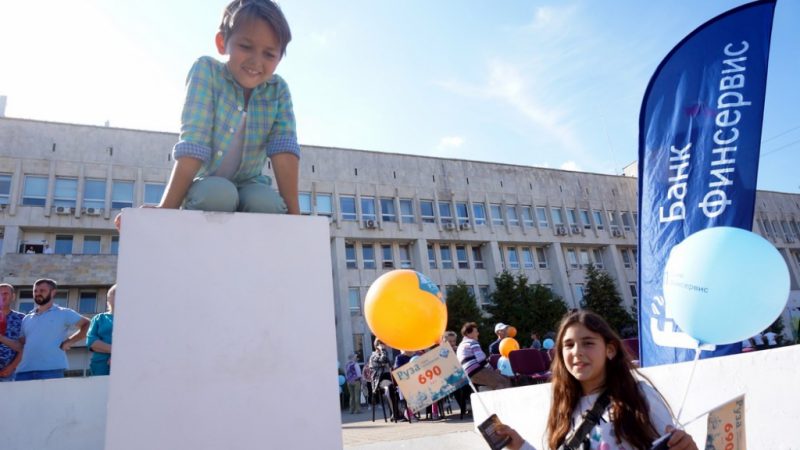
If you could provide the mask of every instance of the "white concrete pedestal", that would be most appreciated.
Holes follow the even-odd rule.
[[[336,357],[329,235],[327,218],[249,214],[234,214],[134,208],[123,213],[113,351],[106,430],[107,450],[175,449],[342,448],[335,365]]]

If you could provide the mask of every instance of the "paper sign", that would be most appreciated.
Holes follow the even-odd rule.
[[[744,407],[744,394],[718,407],[710,412],[707,421],[707,437],[705,450],[746,450],[746,441]]]
[[[449,345],[439,345],[392,372],[393,377],[406,400],[408,406],[412,411],[416,412],[428,406],[454,392],[467,383],[467,377],[456,357],[455,353]]]

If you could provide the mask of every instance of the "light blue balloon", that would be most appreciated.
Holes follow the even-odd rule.
[[[543,345],[542,343],[544,349],[549,350],[553,348],[554,346],[554,342],[552,339],[548,338],[543,341]]]
[[[498,360],[497,367],[502,375],[509,376],[514,376],[514,373],[512,369],[510,361],[507,357],[501,356]]]
[[[757,234],[742,229],[730,227],[713,227],[694,233],[672,249],[664,271],[663,288],[666,312],[684,332],[703,343],[720,345],[738,342],[748,338],[765,329],[780,315],[788,299],[790,284],[789,273],[784,259],[771,243]]]
[[[344,375],[338,375],[338,381],[340,386],[344,385],[346,381],[346,379]]]

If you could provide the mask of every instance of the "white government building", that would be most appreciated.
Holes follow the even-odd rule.
[[[372,337],[362,315],[364,298],[371,283],[384,272],[397,268],[411,268],[424,273],[444,289],[463,279],[483,305],[492,289],[493,277],[504,270],[525,273],[532,282],[547,285],[571,307],[580,305],[587,263],[598,265],[611,274],[628,307],[637,300],[637,180],[634,176],[619,176],[441,158],[302,145],[300,188],[303,214],[329,216],[338,353],[340,362],[353,350],[369,355]],[[115,281],[119,237],[112,220],[122,208],[158,203],[173,164],[171,151],[178,134],[8,118],[0,110],[0,280],[17,286],[17,310],[28,311],[33,307],[31,284],[40,277],[50,277],[59,283],[57,302],[89,317],[105,310],[106,291]],[[784,314],[787,336],[791,336],[789,310],[800,306],[800,194],[758,191],[754,231],[769,239],[785,257],[791,273],[791,299]],[[71,375],[80,375],[88,365],[88,352],[80,347],[70,352]],[[236,298],[220,299],[220,308],[236,308]],[[153,305],[154,315],[161,309]]]

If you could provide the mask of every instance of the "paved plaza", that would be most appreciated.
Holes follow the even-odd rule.
[[[351,414],[346,410],[342,410],[342,431],[344,448],[352,450],[359,449],[398,448],[398,441],[413,441],[421,438],[450,435],[456,433],[464,436],[460,438],[480,442],[480,436],[474,433],[472,414],[467,415],[461,420],[458,406],[453,404],[453,412],[442,419],[436,421],[424,419],[424,413],[422,420],[411,423],[385,421],[379,405],[377,408],[374,423],[372,419],[372,411],[364,404],[360,414]],[[392,447],[383,447],[390,444]]]

